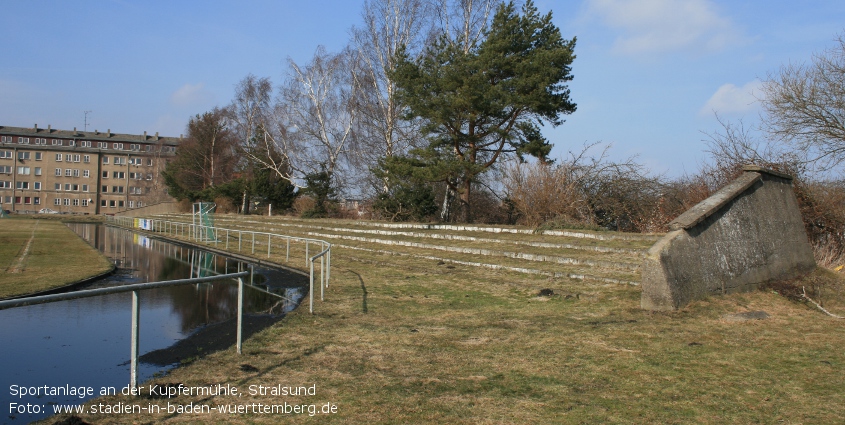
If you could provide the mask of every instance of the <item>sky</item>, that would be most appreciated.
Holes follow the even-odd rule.
[[[33,1],[0,0],[0,53],[4,59],[0,71],[0,125],[70,129],[86,129],[136,134],[158,132],[163,136],[183,135],[189,118],[231,101],[236,83],[250,73],[280,83],[288,69],[288,59],[304,65],[320,45],[337,52],[349,43],[351,27],[361,25],[362,0],[131,1],[127,0]],[[707,160],[705,138],[720,129],[715,113],[725,121],[753,124],[759,119],[760,83],[784,65],[810,62],[813,55],[831,48],[845,28],[844,1],[610,0],[534,0],[541,13],[550,12],[565,38],[577,37],[570,90],[577,109],[560,127],[544,127],[544,134],[555,145],[551,157],[562,157],[588,143],[610,144],[612,160],[634,156],[654,174],[675,177],[694,172]]]

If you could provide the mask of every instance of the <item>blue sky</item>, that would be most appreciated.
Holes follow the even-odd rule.
[[[249,73],[281,82],[288,58],[304,64],[321,44],[331,51],[341,50],[349,41],[349,28],[360,23],[362,1],[127,1],[0,1],[0,51],[4,60],[0,72],[0,119],[1,125],[83,128],[85,110],[90,110],[87,129],[125,133],[156,133],[178,137],[191,116],[230,102],[235,84]],[[757,121],[759,81],[784,64],[806,62],[815,54],[833,46],[834,39],[845,29],[845,1],[614,0],[534,0],[541,12],[552,11],[555,23],[566,37],[578,36],[571,89],[578,110],[561,126],[544,130],[555,146],[553,157],[592,142],[612,143],[614,159],[635,155],[654,172],[674,176],[695,171],[704,159],[704,133],[719,130],[713,111],[730,120],[744,119],[747,124]]]

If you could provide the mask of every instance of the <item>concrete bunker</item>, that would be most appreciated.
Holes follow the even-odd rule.
[[[649,249],[643,264],[641,308],[651,310],[674,310],[711,295],[756,290],[760,284],[775,280],[795,278],[811,271],[816,267],[812,251],[793,190],[792,176],[755,166],[744,166],[742,175],[671,222],[669,232]]]

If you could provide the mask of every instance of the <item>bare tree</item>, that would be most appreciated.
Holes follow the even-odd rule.
[[[464,52],[468,53],[472,47],[477,45],[481,40],[497,5],[504,2],[500,0],[434,0],[436,26],[432,32],[432,37],[445,36],[452,44],[461,46]]]
[[[845,35],[839,35],[837,46],[813,57],[812,63],[808,65],[803,64],[783,66],[777,73],[769,75],[763,86],[764,127],[770,134],[787,143],[794,143],[794,148],[820,169],[829,169],[841,164],[845,158]]]
[[[403,48],[414,50],[422,45],[422,30],[425,20],[425,5],[423,0],[371,0],[364,3],[363,17],[364,23],[363,28],[353,28],[352,32],[354,44],[362,66],[360,79],[363,91],[359,105],[359,119],[363,145],[357,152],[362,156],[362,162],[374,167],[379,159],[392,157],[397,154],[403,154],[420,134],[411,121],[407,121],[402,118],[402,106],[397,101],[395,94],[396,86],[391,74],[396,68],[397,53]],[[389,183],[386,177],[380,181],[381,192],[387,192]]]
[[[336,181],[340,181],[353,165],[349,153],[355,146],[356,139],[355,126],[359,110],[357,105],[361,82],[354,57],[347,51],[337,54],[330,54],[320,45],[309,63],[301,67],[289,58],[289,80],[281,89],[276,113],[277,127],[272,131],[268,131],[264,136],[272,139],[272,146],[280,153],[287,170],[287,175],[279,174],[293,183],[301,186],[305,176],[325,171]]]

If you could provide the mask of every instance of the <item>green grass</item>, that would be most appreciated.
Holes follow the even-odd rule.
[[[706,299],[672,313],[653,313],[639,309],[640,288],[491,270],[466,266],[450,268],[419,257],[369,254],[339,249],[333,255],[332,281],[324,303],[316,302],[314,316],[301,307],[278,324],[245,341],[243,356],[231,349],[203,357],[154,381],[201,385],[229,383],[245,391],[249,385],[317,385],[317,396],[178,397],[170,402],[210,404],[225,403],[335,403],[337,415],[182,415],[82,416],[91,423],[348,423],[498,424],[502,423],[571,424],[582,423],[718,423],[840,423],[845,414],[845,350],[845,322],[824,315],[812,306],[790,300],[770,290]],[[824,280],[829,306],[841,307],[843,277],[823,272],[809,280]],[[735,323],[721,319],[724,314],[761,309],[772,315],[768,320]],[[103,402],[151,402],[144,398],[115,397]],[[553,289],[555,297],[537,297],[538,290]],[[255,366],[258,372],[245,372],[241,365]]]
[[[95,249],[81,239],[58,220],[40,220],[16,217],[0,219],[0,294],[0,299],[18,295],[27,294],[59,287],[103,273],[111,269],[113,265]],[[31,238],[29,250],[25,253]]]

